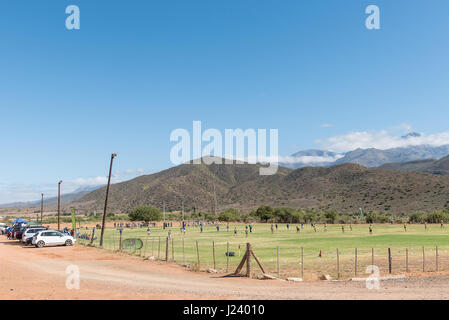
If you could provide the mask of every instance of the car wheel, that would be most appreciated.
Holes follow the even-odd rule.
[[[72,246],[72,241],[70,240],[66,240],[65,243],[66,246]]]
[[[36,245],[36,247],[41,248],[43,248],[45,245],[44,241],[39,241]]]

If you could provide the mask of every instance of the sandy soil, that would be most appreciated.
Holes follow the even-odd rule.
[[[425,278],[388,281],[382,281],[380,290],[368,290],[363,282],[342,281],[338,282],[321,281],[309,282],[291,282],[275,280],[261,280],[241,278],[223,278],[223,275],[191,272],[178,265],[144,260],[126,255],[110,253],[99,249],[79,246],[67,247],[51,247],[40,249],[23,246],[16,241],[8,241],[1,235],[0,240],[0,299],[449,299],[449,276],[445,275]],[[80,290],[66,288],[66,268],[70,265],[77,265],[80,271]]]

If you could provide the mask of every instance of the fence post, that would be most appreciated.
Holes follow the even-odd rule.
[[[439,270],[439,266],[438,255],[438,246],[436,246],[436,272],[440,271]]]
[[[246,275],[249,279],[251,276],[251,244],[249,243],[247,243],[246,248],[246,256],[247,270]]]
[[[93,244],[95,233],[95,226],[92,230],[92,234],[90,244],[91,246]]]
[[[374,265],[374,248],[372,248],[371,253],[372,256],[371,263],[372,261],[371,265]]]
[[[336,259],[337,257],[337,279],[341,278],[340,277],[340,269],[339,254],[339,250],[337,247],[336,255],[337,253]]]
[[[301,278],[304,278],[304,249],[305,248],[301,247]]]
[[[278,245],[277,250],[277,273],[279,279],[280,277],[280,249]]]
[[[392,249],[388,248],[388,257],[389,271],[390,275],[392,272],[392,263],[391,250]]]
[[[158,260],[160,260],[160,256],[161,242],[161,238],[159,235],[158,250]]]
[[[408,254],[408,248],[406,248],[406,271],[408,274],[409,270],[409,265],[408,261],[409,263]]]
[[[423,261],[423,272],[425,272],[425,249],[423,245],[422,249]]]
[[[122,251],[122,229],[120,229],[120,233],[119,244],[119,251]]]
[[[199,251],[198,240],[196,240],[197,257],[197,259],[198,270],[200,270],[200,260]]]
[[[182,240],[182,245],[183,259],[183,263],[185,266],[185,253],[184,240],[184,236]]]
[[[148,244],[148,233],[147,235],[144,249],[144,255],[143,255],[145,259],[146,255],[146,252]]]
[[[166,241],[166,250],[165,261],[168,262],[169,248],[169,239],[167,236]]]
[[[355,253],[354,268],[355,276],[357,276],[357,248],[355,248]]]
[[[226,256],[227,260],[226,265],[226,273],[230,272],[229,271],[229,242],[227,242],[227,251]]]
[[[152,238],[152,256],[154,259],[154,238]]]
[[[172,238],[172,243],[171,241],[172,245],[172,261],[175,262],[174,247],[174,238]]]
[[[216,262],[215,249],[215,245],[214,240],[212,244],[213,246],[213,267],[214,265],[213,269],[216,270]]]

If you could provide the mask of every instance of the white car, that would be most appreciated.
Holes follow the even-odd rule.
[[[0,223],[0,234],[4,234],[7,227],[8,226],[4,223]]]
[[[77,240],[71,236],[67,235],[55,230],[43,230],[34,235],[32,240],[32,244],[39,248],[46,246],[58,246],[62,245],[69,246],[73,245]]]
[[[21,242],[26,243],[28,238],[29,238],[40,231],[43,231],[48,229],[44,227],[31,227],[26,229],[25,229],[22,234]]]

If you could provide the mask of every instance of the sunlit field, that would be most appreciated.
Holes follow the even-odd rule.
[[[373,233],[369,234],[369,224],[344,225],[344,233],[340,224],[327,225],[327,232],[322,224],[316,226],[316,231],[309,225],[290,225],[288,230],[286,224],[278,224],[278,229],[271,232],[271,224],[255,224],[252,232],[245,233],[245,225],[230,225],[228,231],[225,223],[220,225],[220,231],[213,225],[204,226],[202,233],[199,227],[189,226],[184,235],[180,229],[180,225],[177,221],[172,227],[164,230],[160,227],[150,227],[151,233],[147,235],[147,228],[124,228],[122,235],[122,242],[126,239],[139,239],[144,243],[141,249],[130,248],[124,245],[121,251],[147,258],[152,257],[156,260],[165,260],[168,230],[172,234],[168,246],[168,260],[187,265],[193,269],[207,270],[212,267],[223,273],[233,273],[244,254],[247,242],[251,243],[254,251],[267,273],[284,278],[289,277],[302,277],[306,280],[315,279],[324,274],[328,274],[335,278],[345,278],[357,276],[365,276],[366,267],[372,263],[380,268],[381,274],[388,274],[388,248],[390,248],[393,274],[405,273],[407,269],[407,250],[408,252],[408,272],[419,272],[431,272],[440,271],[449,271],[449,226],[431,225],[408,225],[405,231],[403,225],[373,225]],[[119,230],[109,228],[105,230],[104,249],[114,251],[119,250],[120,238]],[[94,245],[99,246],[100,230],[96,230]],[[252,263],[255,276],[262,273],[256,263]],[[91,235],[93,230],[82,229],[80,234]],[[226,258],[227,246],[230,252],[234,252],[235,256]],[[88,244],[90,240],[78,239],[79,244]],[[337,248],[340,271],[338,274],[337,257]],[[197,244],[198,242],[199,266],[198,265]],[[279,249],[279,269],[278,266],[278,247]],[[236,227],[238,234],[233,234]],[[424,266],[423,263],[423,246],[424,248]]]

